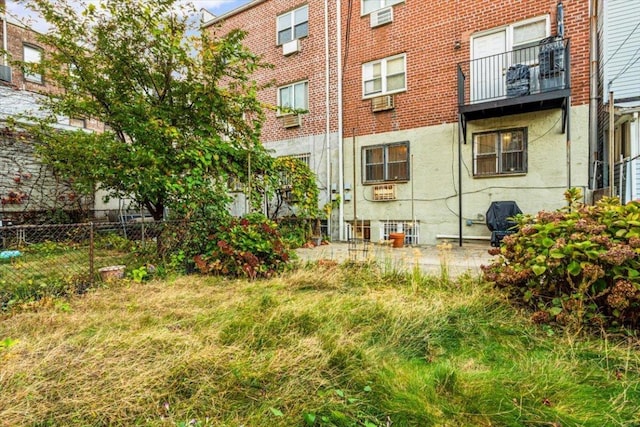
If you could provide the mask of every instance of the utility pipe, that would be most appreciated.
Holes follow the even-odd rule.
[[[589,0],[590,16],[590,80],[589,119],[589,150],[590,168],[589,172],[593,184],[592,189],[595,189],[595,175],[596,177],[595,163],[596,159],[594,157],[597,151],[598,131],[598,56],[597,47],[598,49],[597,35],[598,13],[598,0]]]
[[[0,0],[0,7],[2,10],[2,22],[3,40],[2,44],[3,48],[3,64],[4,66],[8,65],[8,59],[7,55],[8,45],[8,37],[7,32],[8,30],[7,21],[6,0]]]
[[[331,162],[330,117],[330,62],[329,26],[328,0],[325,0],[324,5],[325,41],[325,132],[326,154],[326,172],[327,176],[326,180],[327,194],[327,203],[331,205],[332,199],[332,191]],[[332,228],[331,225],[331,214],[327,216],[327,232],[330,237],[331,235]]]
[[[338,172],[340,201],[339,206],[339,240],[344,241],[345,237],[344,210],[344,160],[343,151],[344,147],[343,140],[343,84],[342,61],[341,16],[342,18],[341,7],[341,0],[336,0],[336,37],[337,41],[336,46],[337,89],[338,119]],[[356,181],[351,184],[355,194]]]
[[[610,89],[609,96],[609,119],[608,142],[608,159],[609,169],[608,173],[609,179],[609,196],[612,197],[615,195],[614,186],[614,160],[615,126],[614,96],[614,92]],[[613,87],[612,86],[612,82],[609,82],[609,88]]]

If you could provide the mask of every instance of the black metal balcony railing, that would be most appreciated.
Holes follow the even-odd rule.
[[[541,95],[549,95],[553,92],[565,90],[570,88],[570,52],[569,39],[561,39],[553,37],[543,40],[537,45],[464,62],[458,63],[458,103],[460,107],[514,98]]]

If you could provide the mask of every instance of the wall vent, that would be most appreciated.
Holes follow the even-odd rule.
[[[370,27],[373,28],[387,24],[393,22],[393,7],[388,7],[375,11],[370,14]]]
[[[396,199],[396,184],[383,184],[381,185],[377,185],[373,186],[373,201],[387,201]]]
[[[389,110],[394,108],[394,98],[391,94],[377,97],[371,99],[371,110],[374,112],[384,111]]]
[[[295,40],[290,41],[282,45],[282,51],[284,56],[288,56],[298,52],[300,51],[301,47],[299,39],[295,39]]]
[[[0,65],[0,81],[8,82],[11,83],[12,79],[11,73],[11,69],[9,66],[5,65]]]
[[[282,116],[283,127],[287,128],[297,127],[301,126],[301,116],[297,114],[290,114]]]

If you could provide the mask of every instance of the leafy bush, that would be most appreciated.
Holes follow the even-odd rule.
[[[561,324],[618,326],[623,325],[637,328],[640,324],[640,203],[634,201],[623,206],[615,198],[605,198],[592,207],[577,202],[581,196],[579,190],[573,189],[564,193],[568,202],[568,207],[552,212],[543,211],[534,216],[518,216],[519,231],[504,238],[502,247],[489,251],[500,256],[491,265],[483,267],[485,278],[506,290],[515,301],[535,309],[533,320],[541,323],[554,320]]]
[[[261,214],[250,214],[240,219],[236,218],[229,218],[226,224],[221,225],[212,232],[204,252],[194,257],[195,264],[201,272],[236,276],[244,276],[251,279],[259,277],[268,277],[283,270],[290,257],[289,251],[283,242],[275,223]]]

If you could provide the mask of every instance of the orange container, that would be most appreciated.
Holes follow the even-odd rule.
[[[405,245],[404,244],[405,233],[390,233],[389,236],[390,240],[393,240],[392,247],[397,248],[401,248]]]

